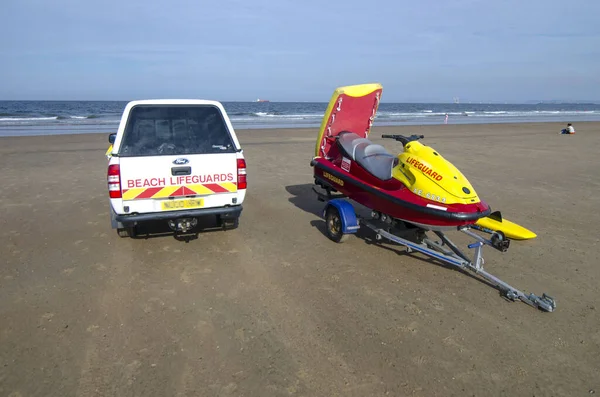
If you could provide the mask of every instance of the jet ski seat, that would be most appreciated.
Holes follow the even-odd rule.
[[[369,140],[361,137],[354,133],[350,132],[343,132],[338,135],[338,141],[342,148],[352,159],[358,163],[370,173],[377,178],[381,180],[388,180],[392,178],[392,169],[397,163],[397,158],[388,152],[383,146],[373,143]]]
[[[348,156],[350,156],[352,160],[355,160],[355,152],[356,148],[359,144],[364,143],[370,144],[371,142],[367,139],[361,137],[355,133],[349,132],[343,132],[338,135],[338,141],[341,146]]]

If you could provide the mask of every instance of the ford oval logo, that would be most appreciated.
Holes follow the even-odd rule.
[[[189,160],[185,158],[178,158],[174,160],[173,163],[174,164],[178,165],[187,164],[189,163]]]

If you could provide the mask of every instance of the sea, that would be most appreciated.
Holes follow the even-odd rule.
[[[573,123],[577,129],[576,123],[582,121],[600,121],[600,103],[576,104],[545,103],[529,104],[454,103],[389,103],[381,102],[374,122],[375,126],[425,125],[444,124],[448,115],[447,124],[507,123],[550,122]],[[116,132],[121,116],[127,101],[0,101],[0,136],[21,136],[67,134],[103,133]],[[222,102],[235,129],[319,127],[328,103],[294,102]]]

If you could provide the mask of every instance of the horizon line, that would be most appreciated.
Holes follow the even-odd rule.
[[[474,100],[457,103],[450,101],[446,102],[442,101],[387,101],[381,100],[380,103],[399,104],[448,104],[452,105],[475,104],[600,104],[600,100],[541,100],[509,101],[478,101]],[[0,102],[130,102],[140,99],[0,99]],[[278,101],[258,102],[254,100],[215,100],[222,103],[313,103],[326,104],[330,101]],[[199,98],[179,97],[156,97],[154,98],[147,98],[156,100],[173,99],[185,100],[190,99],[197,99]]]

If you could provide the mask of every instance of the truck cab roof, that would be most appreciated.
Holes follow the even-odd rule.
[[[111,155],[117,155],[122,144],[123,139],[126,134],[126,128],[130,125],[129,121],[133,109],[140,106],[147,107],[158,106],[156,107],[169,106],[177,107],[182,106],[200,106],[213,107],[217,108],[223,119],[222,120],[234,146],[235,150],[241,151],[242,149],[232,124],[223,106],[219,101],[203,99],[145,99],[131,101],[127,104],[123,112],[113,145],[113,149]]]

